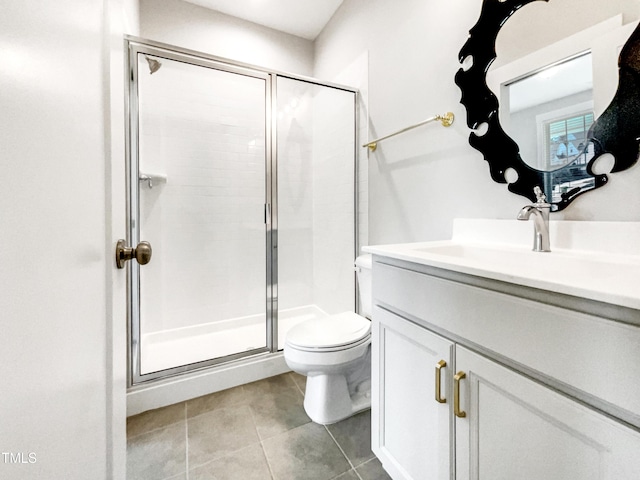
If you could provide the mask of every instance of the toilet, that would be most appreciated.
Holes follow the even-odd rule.
[[[305,411],[311,420],[319,424],[333,424],[371,406],[371,324],[370,320],[372,300],[371,291],[371,272],[372,264],[371,255],[358,256],[355,263],[361,302],[361,311],[364,316],[348,311],[326,317],[303,321],[291,329],[287,334],[284,349],[284,357],[287,364],[292,370],[307,377],[304,404]]]

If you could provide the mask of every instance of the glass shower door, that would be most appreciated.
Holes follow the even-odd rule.
[[[134,383],[267,350],[267,236],[269,232],[265,216],[267,200],[267,127],[269,78],[266,74],[137,45],[132,55],[130,202],[131,244],[135,245],[141,240],[149,241],[153,249],[152,261],[143,267],[131,261],[132,304],[132,379]]]
[[[355,301],[354,256],[356,249],[355,214],[355,168],[356,94],[351,91],[296,79],[278,76],[276,80],[277,168],[278,300],[277,323],[279,348],[283,349],[288,331],[302,321],[321,318],[346,311],[354,311]]]

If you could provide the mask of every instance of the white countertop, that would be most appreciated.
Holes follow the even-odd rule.
[[[372,254],[535,288],[589,299],[640,310],[640,222],[551,222],[551,252],[532,252],[533,223],[507,220],[477,220],[455,219],[452,240],[386,245],[364,247],[363,250]]]

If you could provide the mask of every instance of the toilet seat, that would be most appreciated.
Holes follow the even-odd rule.
[[[286,342],[290,348],[302,351],[313,352],[329,352],[353,348],[370,341],[371,331],[371,322],[367,319],[352,312],[343,312],[338,314],[327,317],[308,320],[302,322],[294,327],[287,333]]]
[[[342,345],[331,347],[311,347],[295,345],[290,343],[285,343],[285,346],[290,350],[296,350],[302,352],[310,352],[323,353],[338,352],[350,349],[354,349],[359,346],[365,344],[369,344],[371,340],[371,335],[369,334],[355,342],[350,343]]]

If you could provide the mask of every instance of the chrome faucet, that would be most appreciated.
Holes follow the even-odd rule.
[[[534,228],[534,240],[533,251],[540,252],[550,252],[549,216],[551,204],[547,203],[545,195],[538,185],[533,189],[538,201],[532,205],[527,205],[521,209],[517,216],[517,220],[528,220],[533,214]]]

